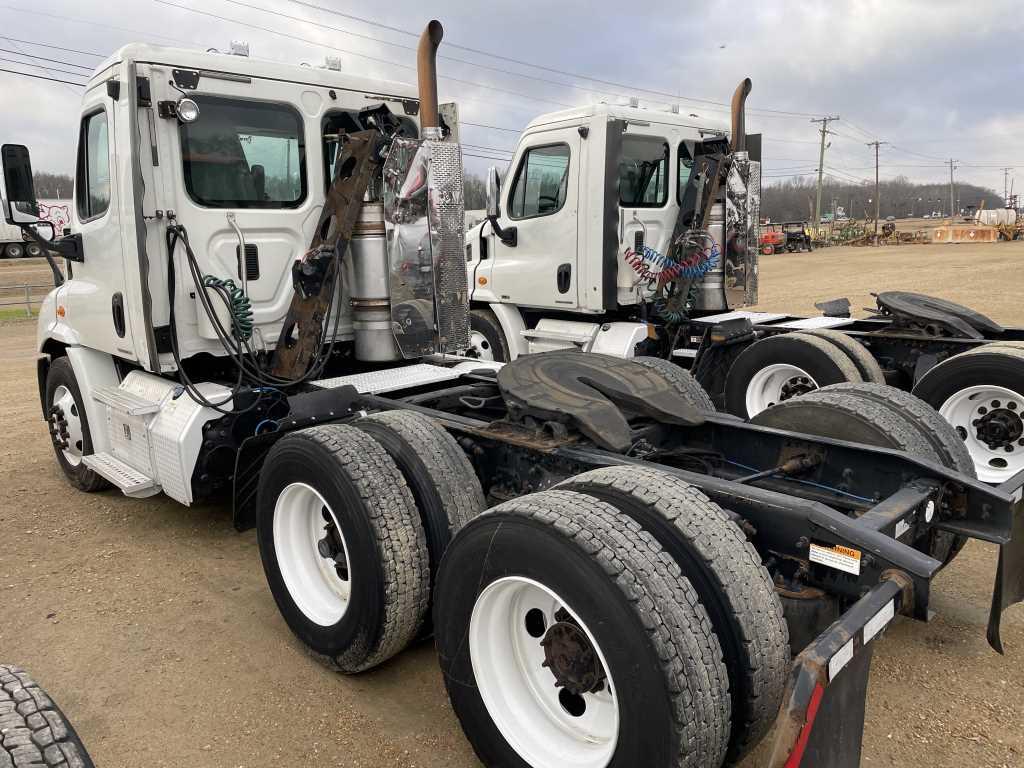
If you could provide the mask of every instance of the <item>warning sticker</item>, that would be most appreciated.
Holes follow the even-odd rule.
[[[840,545],[829,547],[811,543],[809,557],[810,561],[814,562],[855,575],[860,575],[861,559],[861,551]]]
[[[896,522],[895,529],[895,538],[899,539],[907,532],[910,530],[910,525],[905,519],[901,519]]]

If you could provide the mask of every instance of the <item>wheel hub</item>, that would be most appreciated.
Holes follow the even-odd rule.
[[[54,404],[51,409],[48,428],[55,445],[62,450],[68,449],[69,445],[70,435],[68,429],[68,423],[63,410],[60,406]]]
[[[577,625],[565,611],[561,610],[554,616],[559,621],[550,626],[541,642],[545,655],[543,666],[549,669],[555,678],[555,686],[566,690],[577,696],[600,691],[604,687],[605,672],[597,655],[585,632]]]
[[[347,581],[349,577],[346,553],[338,531],[332,519],[329,519],[324,528],[324,537],[317,542],[317,549],[322,558],[329,561],[333,564],[339,578]],[[326,518],[330,518],[330,513],[325,507],[322,511],[322,515]]]
[[[809,377],[802,376],[798,376],[786,381],[782,386],[780,392],[780,402],[795,397],[806,394],[817,389],[817,387]]]
[[[978,418],[971,422],[975,428],[978,439],[994,450],[1002,449],[1008,452],[1013,452],[1024,433],[1024,424],[1015,402],[1009,402],[1005,406],[997,400],[993,400],[989,406],[982,406],[978,408]]]

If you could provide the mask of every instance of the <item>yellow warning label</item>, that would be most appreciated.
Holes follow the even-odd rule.
[[[841,545],[837,545],[833,547],[825,546],[812,543],[810,545],[809,560],[845,572],[855,575],[860,575],[861,558],[862,554],[859,550]]]

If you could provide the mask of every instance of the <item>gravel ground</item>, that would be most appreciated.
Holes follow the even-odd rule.
[[[34,324],[13,322],[0,325],[0,451],[0,662],[22,663],[58,699],[101,768],[295,765],[469,767],[477,764],[446,701],[432,647],[424,643],[374,672],[349,679],[327,672],[302,651],[280,618],[264,581],[253,534],[233,531],[227,506],[184,508],[164,498],[132,501],[112,492],[88,496],[73,492],[59,474],[40,415],[34,372]],[[1007,657],[993,653],[983,639],[996,559],[995,547],[973,543],[934,584],[935,619],[927,626],[899,618],[878,645],[869,696],[864,765],[1007,768],[1024,765],[1024,610],[1014,608],[1003,623]],[[841,249],[764,258],[761,274],[762,309],[813,312],[813,300],[848,295],[857,307],[871,306],[870,289],[901,288],[931,292],[984,309],[999,321],[1024,325],[1024,309],[1007,285],[1018,278],[1024,242],[986,246],[911,246],[877,249]],[[0,261],[0,284],[15,265]],[[18,262],[19,279],[33,262]],[[46,280],[46,265],[37,263],[38,277]]]

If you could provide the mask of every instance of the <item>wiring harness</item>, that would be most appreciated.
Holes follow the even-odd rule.
[[[250,342],[253,331],[253,316],[251,302],[231,279],[226,280],[203,274],[189,241],[184,225],[172,223],[167,228],[169,316],[171,351],[184,389],[193,400],[222,414],[240,414],[256,408],[267,393],[282,395],[281,390],[319,377],[332,354],[341,316],[341,302],[336,302],[341,270],[332,285],[332,291],[320,338],[320,351],[305,374],[295,379],[286,379],[274,375],[264,368]],[[197,288],[196,295],[220,342],[237,372],[231,395],[218,402],[213,402],[201,393],[183,366],[179,348],[175,309],[176,276],[174,255],[179,243],[183,246],[189,272]],[[257,392],[257,398],[242,411],[223,408],[244,389]],[[224,303],[231,318],[230,329],[225,328],[213,304],[214,296]],[[329,330],[332,309],[334,314],[333,331]]]

